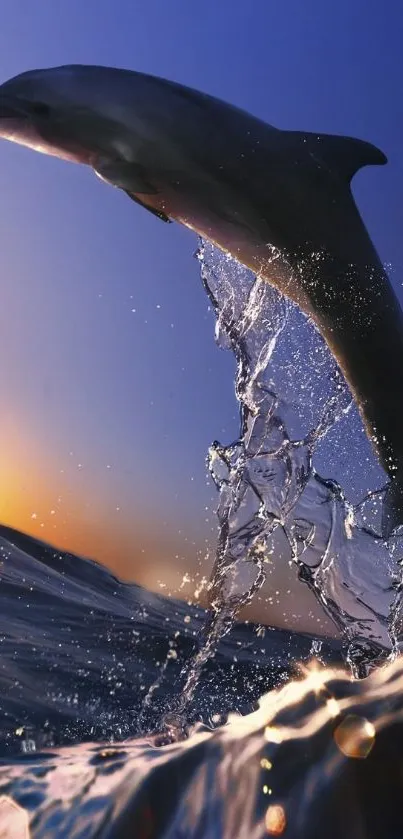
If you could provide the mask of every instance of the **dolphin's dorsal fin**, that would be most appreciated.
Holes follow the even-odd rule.
[[[358,170],[367,165],[383,165],[387,163],[387,158],[382,151],[370,143],[358,139],[342,136],[309,133],[300,135],[302,143],[306,146],[309,153],[319,166],[325,166],[331,171],[343,178],[349,183]]]

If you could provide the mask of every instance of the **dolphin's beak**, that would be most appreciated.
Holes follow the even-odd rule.
[[[20,97],[4,92],[0,85],[0,138],[41,151],[44,143],[37,130],[34,109],[32,103]]]

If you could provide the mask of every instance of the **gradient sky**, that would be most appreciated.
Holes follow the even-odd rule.
[[[214,491],[206,479],[205,456],[212,439],[228,442],[238,434],[238,416],[233,391],[233,359],[213,344],[213,321],[193,257],[196,237],[177,226],[165,226],[114,190],[106,187],[87,169],[62,162],[4,142],[0,146],[0,251],[2,304],[0,318],[0,389],[1,395],[0,520],[66,548],[100,559],[120,574],[157,589],[160,583],[175,591],[185,571],[208,573],[215,540]],[[216,95],[250,111],[278,127],[352,135],[374,142],[389,156],[389,167],[362,170],[354,182],[354,193],[382,259],[393,265],[392,280],[400,291],[402,272],[403,118],[403,12],[399,4],[346,0],[331,5],[320,0],[250,0],[205,0],[201,4],[172,0],[34,0],[1,0],[0,80],[29,69],[75,62],[119,66],[160,75]],[[292,585],[293,572],[278,568],[270,584],[296,590],[289,602],[296,615],[305,613],[310,598]],[[276,612],[258,611],[267,620],[282,620],[283,605]]]

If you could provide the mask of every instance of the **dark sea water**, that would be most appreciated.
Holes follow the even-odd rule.
[[[0,631],[1,757],[19,755],[49,744],[57,746],[90,740],[122,739],[151,731],[158,726],[161,714],[180,690],[180,675],[184,662],[189,660],[200,644],[206,613],[183,602],[152,593],[136,585],[121,582],[102,566],[90,560],[65,553],[3,526],[0,530],[0,588],[1,604]],[[294,662],[311,658],[316,648],[315,639],[268,628],[264,635],[255,625],[237,625],[223,641],[214,660],[208,663],[188,714],[190,723],[202,719],[208,724],[216,714],[225,716],[229,711],[248,712],[259,697],[293,672]],[[340,661],[337,642],[323,644],[321,655],[333,661]],[[164,668],[161,687],[154,686]]]
[[[300,839],[327,837],[393,839],[403,836],[403,762],[402,758],[403,668],[399,659],[360,682],[340,668],[340,650],[336,642],[317,644],[312,638],[268,628],[263,636],[256,626],[236,624],[202,674],[189,714],[189,737],[181,742],[166,745],[153,734],[181,688],[181,670],[198,645],[204,611],[121,582],[96,563],[63,552],[3,526],[0,531],[1,571],[1,689],[0,837],[88,837],[224,839],[278,835]],[[165,664],[165,673],[143,716],[144,699]],[[304,676],[298,663],[314,658],[322,660]]]
[[[7,527],[0,528],[1,663],[0,678],[1,740],[0,793],[9,795],[30,813],[32,836],[98,836],[98,827],[117,823],[134,774],[138,777],[134,787],[147,788],[150,778],[164,766],[170,778],[170,763],[176,774],[178,756],[188,762],[188,746],[171,749],[157,748],[143,735],[158,731],[162,714],[169,710],[181,687],[181,671],[199,645],[205,612],[181,602],[150,593],[135,585],[122,583],[99,564],[57,550]],[[202,738],[204,752],[213,735],[210,730],[226,721],[229,712],[245,715],[256,707],[256,699],[298,671],[297,662],[310,659],[317,648],[314,639],[268,628],[264,633],[254,625],[236,625],[220,646],[215,659],[208,662],[188,713],[189,727],[202,721],[208,728],[193,741]],[[320,650],[324,660],[341,661],[337,643],[325,643]],[[180,783],[180,771],[175,783]]]

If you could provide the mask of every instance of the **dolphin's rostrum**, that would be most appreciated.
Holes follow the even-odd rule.
[[[164,221],[176,220],[218,245],[297,303],[313,319],[337,360],[356,399],[368,434],[391,481],[384,507],[383,534],[386,538],[403,520],[403,315],[390,283],[359,214],[349,186],[353,175],[365,164],[385,164],[385,155],[369,143],[345,137],[279,130],[238,109],[209,96],[171,82],[136,72],[95,66],[73,65],[24,73],[0,86],[0,133],[2,137],[52,155],[90,165],[102,179],[126,192],[131,198]]]

